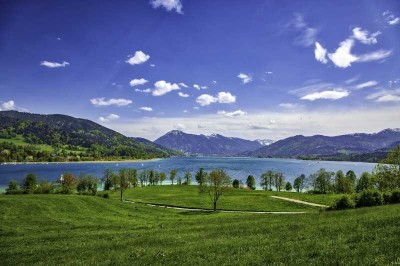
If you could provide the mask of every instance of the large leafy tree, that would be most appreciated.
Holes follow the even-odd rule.
[[[113,186],[115,190],[120,192],[120,199],[122,202],[123,198],[123,194],[125,190],[129,187],[129,177],[128,172],[126,168],[121,168],[123,169],[120,169],[119,173],[114,175],[113,178]]]
[[[269,170],[261,175],[260,180],[261,178],[261,182],[260,184],[263,188],[265,190],[272,190],[273,183],[275,174],[273,171]]]
[[[329,172],[327,171],[323,168],[322,168],[315,173],[311,174],[309,178],[310,180],[311,185],[313,188],[315,192],[323,194],[329,193],[333,191],[333,183],[332,181],[335,174],[334,172]]]
[[[295,178],[293,186],[296,191],[299,192],[303,191],[303,190],[305,187],[307,182],[306,181],[306,176],[303,174],[299,175],[301,176],[296,177],[296,180]]]
[[[384,160],[376,166],[373,172],[375,182],[379,190],[383,191],[394,190],[400,188],[400,145],[395,148],[391,150],[386,159]]]
[[[207,193],[208,193],[209,197],[212,202],[214,212],[215,211],[217,210],[217,203],[220,196],[224,194],[230,188],[231,184],[231,179],[224,170],[219,170],[215,169],[217,170],[212,170],[203,183],[200,187],[200,192]]]
[[[174,182],[175,177],[176,178],[178,171],[176,169],[172,169],[170,172],[170,177],[171,183],[173,186]]]
[[[253,175],[249,175],[246,181],[247,187],[253,190],[257,189],[256,188],[256,184],[255,179]]]
[[[195,175],[196,182],[201,186],[205,181],[208,173],[203,169],[205,168],[202,168],[198,169],[198,170]]]

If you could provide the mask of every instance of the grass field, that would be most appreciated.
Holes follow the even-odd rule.
[[[208,194],[199,193],[198,186],[176,186],[164,185],[166,186],[152,186],[129,189],[124,193],[124,198],[129,200],[150,203],[154,203],[195,208],[203,208],[212,209],[212,203],[208,195]],[[319,208],[298,204],[269,197],[273,193],[262,191],[254,191],[238,189],[232,189],[220,197],[217,208],[227,210],[243,210],[266,211],[305,211],[310,212],[319,210]],[[119,198],[119,193],[111,193],[112,197],[116,199]],[[282,193],[285,195],[289,193]]]
[[[41,144],[37,144],[33,145],[28,143],[24,140],[23,136],[19,135],[18,135],[14,138],[10,139],[6,139],[0,138],[0,142],[9,142],[15,144],[15,145],[24,146],[30,145],[35,147],[35,149],[42,151],[49,151],[49,152],[53,151],[53,148],[49,145]]]
[[[56,264],[79,265],[146,265],[150,264],[163,265],[181,265],[218,264],[229,265],[252,264],[329,265],[384,265],[400,263],[400,205],[393,205],[336,212],[316,212],[299,215],[246,214],[240,213],[213,213],[193,212],[151,207],[95,197],[70,195],[0,195],[0,265],[52,265]]]

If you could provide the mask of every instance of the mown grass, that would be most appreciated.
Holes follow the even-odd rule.
[[[164,186],[154,186],[131,188],[125,191],[124,198],[128,200],[150,203],[164,204],[168,205],[189,207],[194,208],[201,208],[212,209],[212,203],[207,193],[199,193],[199,189],[198,186],[190,186],[166,185]],[[259,190],[255,191],[232,188],[220,197],[217,207],[218,209],[227,210],[242,210],[265,211],[318,211],[319,208],[309,206],[272,198],[270,197],[271,193]],[[111,197],[116,199],[120,197],[120,193],[111,193]]]
[[[400,263],[400,205],[393,205],[336,212],[319,212],[300,215],[280,215],[225,213],[212,213],[192,212],[150,207],[91,196],[37,195],[0,195],[0,259],[1,265],[129,265],[202,265],[206,264],[236,265],[251,264],[256,265],[275,264],[298,265],[384,265]]]
[[[343,196],[345,194],[309,194],[305,193],[289,192],[282,192],[268,191],[267,193],[270,195],[285,197],[304,201],[314,203],[330,206],[335,203],[335,201]]]

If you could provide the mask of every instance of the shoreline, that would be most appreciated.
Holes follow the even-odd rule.
[[[1,163],[0,165],[23,165],[40,164],[38,165],[47,164],[84,164],[89,163],[87,164],[98,163],[121,163],[138,162],[142,162],[157,161],[162,160],[167,158],[154,158],[152,159],[138,159],[120,160],[100,161],[77,161],[57,162],[11,162]]]

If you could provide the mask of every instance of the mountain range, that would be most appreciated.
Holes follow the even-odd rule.
[[[202,135],[189,134],[178,130],[174,130],[167,133],[154,141],[156,143],[165,147],[181,151],[193,155],[202,155],[231,156],[247,151],[254,151],[264,146],[258,141],[252,141],[239,138],[226,137],[218,134],[206,135]]]

